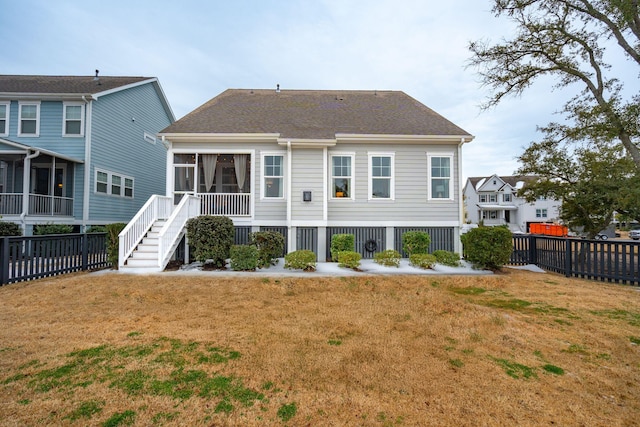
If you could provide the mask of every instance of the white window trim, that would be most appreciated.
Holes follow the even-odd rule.
[[[63,107],[62,130],[62,137],[84,137],[84,128],[85,106],[85,102],[63,102]],[[66,124],[67,120],[66,113],[67,111],[66,106],[81,106],[80,121],[80,134],[66,134]]]
[[[260,199],[268,201],[279,201],[286,200],[287,188],[288,183],[286,181],[287,173],[286,169],[287,165],[287,160],[286,151],[265,151],[261,152],[260,173]],[[264,184],[267,177],[265,174],[265,156],[282,156],[282,175],[281,177],[283,182],[282,197],[265,197],[265,191]]]
[[[94,172],[94,194],[102,195],[107,196],[118,197],[126,199],[135,199],[135,180],[133,177],[113,172],[103,169],[96,168]],[[100,192],[97,190],[98,180],[98,173],[102,173],[107,174],[107,192]],[[113,176],[117,176],[121,178],[120,189],[120,194],[113,194],[112,191]],[[132,188],[131,186],[132,194],[130,197],[125,195],[125,180],[128,179],[132,181]]]
[[[395,200],[395,152],[368,152],[368,200],[375,201],[391,201]],[[374,157],[388,157],[391,159],[390,164],[390,175],[389,179],[390,183],[390,198],[385,198],[373,197],[373,185],[372,158]],[[375,177],[378,178],[385,178],[383,177]]]
[[[5,128],[4,131],[0,130],[0,136],[8,136],[9,134],[10,114],[10,106],[12,104],[8,101],[2,101],[1,100],[0,105],[6,106]]]
[[[40,101],[18,101],[18,126],[17,133],[18,137],[39,137],[40,125]],[[22,128],[21,124],[22,120],[22,107],[25,105],[36,105],[36,130],[34,134],[26,134],[22,133]]]
[[[427,153],[427,163],[428,181],[427,186],[428,196],[428,200],[439,201],[454,201],[454,187],[453,183],[454,179],[454,158],[453,154],[449,154]],[[432,158],[449,158],[450,160],[449,192],[450,198],[432,198]]]
[[[330,200],[355,200],[355,152],[333,152],[330,154],[329,165],[329,182],[328,186],[329,192],[329,196]],[[351,173],[350,177],[351,181],[351,195],[348,197],[335,197],[333,189],[333,157],[351,157]]]

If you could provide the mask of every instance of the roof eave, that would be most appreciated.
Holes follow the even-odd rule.
[[[393,141],[408,143],[436,143],[440,142],[457,143],[467,143],[473,140],[475,137],[471,135],[411,135],[389,134],[355,134],[337,133],[335,138],[339,141],[377,143],[383,143]]]
[[[252,142],[277,141],[280,136],[280,133],[159,133],[158,135],[161,139],[179,143],[182,142]]]
[[[23,100],[57,100],[55,101],[64,100],[75,100],[92,99],[92,93],[44,93],[22,92],[0,92],[0,99]]]

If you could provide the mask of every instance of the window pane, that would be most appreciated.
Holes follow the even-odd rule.
[[[174,191],[194,191],[193,168],[189,167],[175,167]]]
[[[390,179],[372,179],[372,192],[373,190],[372,198],[391,198],[390,191]]]
[[[79,121],[67,121],[65,124],[65,134],[70,135],[79,135],[81,132],[81,122]]]
[[[337,177],[351,177],[351,157],[345,157],[333,157],[333,175]]]
[[[36,121],[34,120],[22,120],[21,123],[21,133],[24,134],[35,134],[36,132]]]
[[[125,187],[124,196],[127,197],[132,197],[133,195],[133,190],[134,189]]]
[[[337,178],[333,180],[334,184],[334,197],[340,198],[341,197],[350,197],[350,184],[351,180],[348,178]]]
[[[69,120],[81,120],[81,106],[66,106],[66,119]]]
[[[270,197],[279,198],[283,197],[283,178],[269,177],[265,179],[265,197]]]
[[[391,177],[391,157],[372,157],[372,177]]]
[[[21,118],[24,119],[36,119],[37,117],[37,106],[35,105],[22,105],[21,108]]]
[[[282,168],[283,162],[283,156],[265,156],[265,169],[264,176],[283,176]]]
[[[195,164],[195,155],[193,154],[174,154],[174,164]]]
[[[436,179],[432,179],[432,198],[449,198],[449,179],[442,179],[438,178]]]
[[[113,174],[112,179],[111,194],[116,195],[120,195],[121,193],[121,177]]]
[[[6,130],[6,120],[2,119],[0,119],[0,134],[9,133]]]

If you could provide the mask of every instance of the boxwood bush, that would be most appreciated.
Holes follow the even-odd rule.
[[[0,236],[20,236],[22,235],[22,231],[19,225],[15,223],[11,222],[4,221],[0,221]]]
[[[309,250],[298,250],[285,255],[285,261],[284,268],[291,269],[300,269],[306,271],[316,271],[316,256],[314,252]]]
[[[47,224],[39,224],[34,226],[33,235],[41,235],[64,234],[69,234],[73,232],[73,226],[66,224],[56,224],[51,223]]]
[[[449,266],[454,267],[460,266],[460,257],[457,253],[444,250],[437,250],[433,252],[433,253],[438,263]]]
[[[250,233],[250,240],[251,244],[256,246],[258,251],[258,267],[263,268],[277,264],[277,258],[283,255],[285,242],[284,241],[284,237],[281,233],[273,231],[262,231],[258,232]]]
[[[403,250],[407,255],[418,254],[427,254],[431,241],[430,235],[428,233],[420,231],[408,231],[402,234],[402,244]]]
[[[338,261],[339,256],[337,255],[341,252],[355,252],[355,235],[351,234],[334,234],[331,238],[330,249],[331,257],[333,261]]]
[[[374,261],[381,265],[388,266],[399,267],[401,256],[399,252],[395,250],[391,249],[376,253],[374,256]]]
[[[432,254],[427,254],[417,253],[419,254],[414,254],[409,257],[410,265],[420,268],[425,269],[432,269],[436,262],[436,257]]]
[[[360,253],[353,251],[339,251],[337,257],[339,267],[345,267],[355,269],[359,267],[362,256]]]
[[[235,231],[233,223],[230,218],[222,216],[205,216],[194,217],[187,221],[187,236],[190,245],[193,249],[194,257],[196,260],[204,263],[210,260],[215,267],[223,268],[226,264],[226,260],[230,255],[230,249],[233,244],[235,235]]]
[[[230,250],[230,265],[232,270],[237,271],[255,271],[258,265],[258,256],[259,252],[257,247],[253,245],[233,245]]]
[[[508,228],[503,226],[490,227],[484,226],[472,229],[461,236],[461,240],[464,246],[464,253],[467,260],[472,263],[474,267],[484,269],[498,270],[503,266],[509,262],[512,250],[513,250],[512,235]]]

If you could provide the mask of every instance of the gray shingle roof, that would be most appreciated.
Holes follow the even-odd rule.
[[[333,139],[338,134],[419,135],[466,136],[470,138],[470,134],[413,98],[400,91],[356,91],[284,90],[278,92],[272,90],[228,89],[165,129],[160,133],[279,133],[281,138],[320,139]]]
[[[27,75],[0,75],[0,94],[11,94],[15,93],[28,94],[94,94],[150,79],[150,77],[142,77],[100,76],[98,81],[94,81],[94,76],[49,76]]]
[[[526,175],[522,176],[498,176],[504,183],[509,185],[514,188],[517,188],[517,183],[521,181],[525,182],[537,179],[539,177],[532,175]],[[485,177],[469,177],[468,179],[472,185],[477,190],[478,183],[482,180],[487,180],[493,176],[493,175]]]

